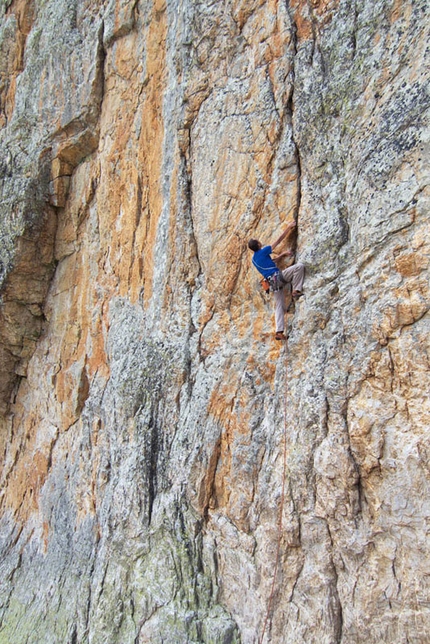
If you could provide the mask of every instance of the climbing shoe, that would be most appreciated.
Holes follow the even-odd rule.
[[[283,332],[276,332],[275,337],[276,340],[284,340],[285,338],[285,336]]]

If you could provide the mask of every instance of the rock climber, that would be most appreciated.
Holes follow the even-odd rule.
[[[255,267],[270,285],[270,289],[273,293],[275,302],[275,319],[276,329],[275,340],[284,340],[284,314],[288,309],[285,302],[285,296],[284,287],[288,284],[292,284],[292,299],[296,300],[303,295],[302,291],[305,267],[302,263],[296,263],[283,270],[279,269],[276,263],[284,257],[292,257],[294,254],[292,250],[288,250],[278,255],[274,258],[270,257],[273,251],[285,238],[291,234],[296,227],[296,222],[292,221],[286,228],[277,240],[270,245],[263,247],[260,241],[255,239],[250,239],[248,243],[248,248],[254,252],[252,262]]]

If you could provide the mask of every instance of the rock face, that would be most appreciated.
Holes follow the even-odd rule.
[[[3,0],[0,10],[0,65],[1,219],[0,398],[1,402],[0,643],[141,644],[224,643],[335,644],[430,641],[430,553],[428,548],[430,459],[429,348],[429,134],[428,5],[426,0],[92,0]],[[262,294],[246,243],[250,236],[271,243],[294,217],[297,221],[296,258],[306,265],[305,295],[287,315],[288,343],[282,346],[273,339],[272,301]]]

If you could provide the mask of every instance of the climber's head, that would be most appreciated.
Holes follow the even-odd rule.
[[[250,239],[248,243],[248,248],[255,252],[261,249],[262,245],[261,244],[258,240],[254,239]]]

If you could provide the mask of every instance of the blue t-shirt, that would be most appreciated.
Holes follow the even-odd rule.
[[[253,264],[262,275],[266,278],[278,272],[279,270],[272,258],[271,259],[272,247],[270,246],[265,246],[259,250],[254,253],[252,261]]]

